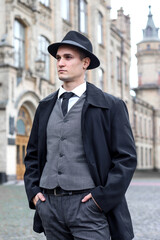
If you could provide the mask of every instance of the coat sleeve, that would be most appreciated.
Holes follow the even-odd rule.
[[[25,166],[26,170],[25,169],[24,179],[25,187],[29,203],[30,208],[34,209],[35,207],[32,201],[32,198],[39,192],[40,192],[39,184],[39,180],[38,161],[38,133],[39,123],[38,119],[39,111],[39,107],[38,107],[36,112],[35,115],[31,132],[27,147],[27,152],[24,161]]]
[[[107,213],[118,205],[122,200],[129,185],[136,167],[137,162],[135,145],[131,127],[129,122],[129,118],[127,108],[125,104],[122,100],[118,100],[114,106],[114,109],[111,109],[111,129],[110,142],[109,146],[111,159],[111,167],[109,171],[107,181],[105,186],[98,186],[91,192],[93,197],[105,213]]]

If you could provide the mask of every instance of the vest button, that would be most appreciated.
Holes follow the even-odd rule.
[[[61,175],[63,173],[60,171],[58,171],[58,175]]]
[[[65,140],[65,137],[61,137],[60,140],[63,141]]]
[[[62,157],[65,155],[61,153],[60,152],[59,156]]]

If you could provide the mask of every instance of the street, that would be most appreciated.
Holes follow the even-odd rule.
[[[139,175],[134,177],[128,190],[126,195],[128,202],[129,207],[131,214],[134,227],[135,236],[134,240],[160,240],[160,178],[157,173],[156,176],[143,176]],[[34,212],[28,208],[28,204],[27,199],[25,193],[23,182],[16,182],[14,183],[8,183],[0,186],[0,240],[45,240],[44,234],[37,234],[32,231],[32,220]]]

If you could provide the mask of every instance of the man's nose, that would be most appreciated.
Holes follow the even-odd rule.
[[[58,65],[60,66],[64,66],[65,65],[65,61],[62,57],[60,60],[59,58]]]

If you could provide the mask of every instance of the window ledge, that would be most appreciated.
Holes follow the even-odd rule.
[[[45,8],[46,9],[51,12],[52,8],[51,10],[51,7],[46,5],[41,2],[39,2],[41,6]]]
[[[82,32],[79,28],[79,32],[85,36],[85,37],[89,38],[88,33],[86,32]]]
[[[69,26],[71,27],[72,25],[70,21],[63,18],[62,17],[63,22]]]
[[[98,43],[101,48],[105,48],[104,44],[102,43]]]
[[[50,79],[44,78],[46,77],[41,77],[41,80],[46,82],[50,83]]]

